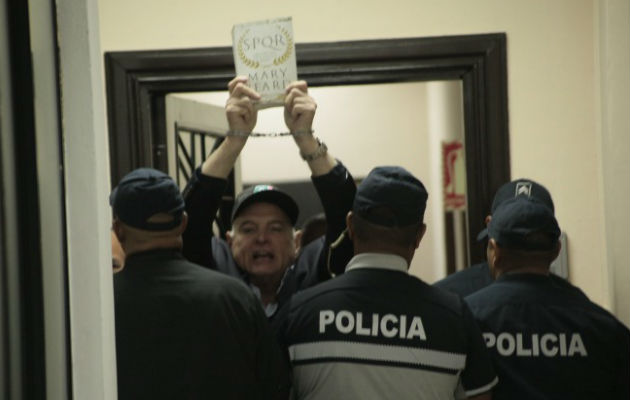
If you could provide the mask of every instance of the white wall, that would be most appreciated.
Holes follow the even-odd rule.
[[[570,279],[585,290],[593,300],[607,307],[613,307],[613,292],[608,275],[610,259],[623,261],[620,271],[626,271],[630,262],[627,253],[617,255],[607,245],[609,236],[620,236],[627,244],[628,234],[621,224],[614,223],[615,216],[605,213],[605,204],[628,204],[626,193],[610,189],[610,184],[605,185],[603,176],[610,168],[604,161],[627,132],[611,133],[603,144],[600,106],[601,84],[599,56],[600,2],[593,0],[443,0],[438,2],[426,0],[403,0],[388,2],[362,0],[302,2],[268,1],[263,3],[244,0],[235,5],[197,0],[175,2],[170,0],[103,0],[99,2],[101,21],[101,43],[103,51],[116,50],[222,46],[231,44],[230,30],[233,23],[283,16],[293,16],[295,37],[298,42],[312,42],[403,37],[435,36],[506,31],[508,43],[508,72],[512,176],[529,177],[547,185],[554,196],[559,220],[568,237],[569,269]],[[621,50],[607,53],[610,59],[623,61],[629,49],[626,44]],[[617,292],[617,302],[628,304],[630,294]],[[606,116],[612,125],[624,117],[613,113]],[[626,24],[628,12],[624,12],[624,21],[617,22],[604,18],[604,24]],[[622,0],[611,0],[610,4],[622,9],[628,5]],[[623,164],[628,162],[627,153],[614,158]],[[627,169],[620,171],[619,178],[629,180]],[[614,99],[627,99],[627,92],[614,95]]]
[[[104,97],[104,89],[102,85],[103,63],[99,43],[99,25],[97,5],[92,1],[56,0],[59,53],[60,96],[62,121],[65,186],[65,201],[67,237],[68,285],[70,314],[72,381],[72,399],[108,400],[116,398],[115,345],[114,335],[113,292],[110,237],[111,213],[108,202],[109,188],[109,166]],[[66,397],[48,396],[60,399]]]
[[[602,194],[605,208],[602,218],[606,223],[606,247],[611,291],[610,301],[616,313],[626,324],[630,326],[630,266],[630,249],[628,245],[630,233],[630,116],[628,112],[630,108],[630,51],[630,0],[613,0],[600,2],[600,25],[599,29],[601,89],[600,88],[602,119],[601,144],[603,168],[603,187]]]

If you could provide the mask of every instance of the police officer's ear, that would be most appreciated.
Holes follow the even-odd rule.
[[[562,245],[560,240],[558,240],[554,248],[551,252],[551,257],[549,263],[551,264],[559,255],[562,248]]]
[[[188,221],[188,216],[186,212],[183,212],[182,219],[182,221],[179,226],[178,232],[181,236],[186,229]]]
[[[491,273],[495,279],[497,275],[497,267],[503,259],[503,255],[502,250],[498,245],[494,239],[490,238],[487,243],[487,249],[486,254]]]
[[[123,225],[118,218],[115,217],[113,221],[112,222],[112,230],[116,236],[116,237],[121,244],[124,242],[125,238],[125,230]]]
[[[424,222],[418,231],[416,238],[415,249],[417,249],[418,248],[425,233],[426,233],[427,227],[425,223]]]
[[[492,218],[492,216],[491,215],[487,215],[485,218],[484,222],[485,222],[486,227],[488,226]]]
[[[294,231],[294,239],[295,255],[297,256],[301,248],[301,242],[303,234],[303,230],[301,229]]]
[[[354,236],[353,225],[352,226],[353,220],[353,215],[352,211],[349,211],[346,216],[347,235],[350,240],[353,240]]]
[[[111,234],[111,241],[112,263],[112,267],[114,273],[118,272],[123,269],[124,266],[125,256],[124,252],[120,243],[112,227]]]

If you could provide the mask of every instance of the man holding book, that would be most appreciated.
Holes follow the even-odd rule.
[[[354,181],[345,167],[328,153],[326,145],[312,134],[312,125],[317,106],[313,98],[309,96],[306,81],[292,82],[285,90],[284,115],[285,122],[296,143],[300,155],[308,164],[328,221],[328,227],[325,239],[314,241],[296,255],[294,226],[299,212],[298,206],[292,198],[281,190],[270,185],[257,185],[245,190],[237,196],[232,213],[232,229],[228,232],[226,241],[212,236],[211,226],[227,183],[227,178],[256,123],[257,117],[256,103],[261,95],[248,86],[247,77],[236,77],[228,85],[230,96],[226,104],[226,113],[230,129],[224,141],[195,172],[184,193],[190,222],[184,236],[184,254],[193,261],[241,279],[259,296],[268,317],[273,317],[278,309],[297,291],[329,278],[332,272],[342,271],[353,249],[343,248],[335,252],[335,260],[330,264],[329,246],[345,228],[345,215],[350,210],[356,189]]]

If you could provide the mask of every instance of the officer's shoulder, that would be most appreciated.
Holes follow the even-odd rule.
[[[463,307],[463,300],[461,296],[445,289],[425,284],[422,294],[423,300],[432,304],[436,307],[440,308],[459,317],[462,315]]]
[[[230,293],[234,291],[239,293],[239,295],[246,293],[250,295],[251,291],[248,287],[242,280],[224,273],[207,268],[191,262],[188,262],[189,266],[189,270],[195,277],[196,284],[207,292],[211,293],[214,291]],[[211,286],[212,290],[208,290]]]
[[[595,320],[602,324],[606,325],[611,329],[621,332],[626,336],[630,335],[630,330],[613,314],[605,308],[590,300],[582,298],[579,294],[572,293],[578,302],[582,304],[582,308],[585,312],[582,316],[590,315],[591,320]]]
[[[622,339],[625,344],[617,343],[617,346],[627,346],[630,342],[630,329],[619,320],[616,316],[606,309],[598,304],[592,301],[578,288],[567,282],[571,287],[561,287],[562,295],[566,302],[565,305],[573,310],[572,315],[586,325],[596,326],[599,331],[609,333],[615,335],[618,339]]]
[[[472,310],[479,307],[487,308],[489,307],[493,308],[503,303],[499,301],[496,302],[492,299],[500,299],[506,293],[500,282],[495,282],[462,298],[465,302]]]
[[[435,282],[434,285],[440,287],[456,282],[464,280],[468,280],[469,278],[481,275],[489,275],[489,268],[487,262],[481,262],[473,265],[451,274],[442,279]]]
[[[320,283],[316,285],[303,290],[299,291],[292,296],[290,302],[290,311],[295,310],[307,304],[312,300],[328,293],[338,290],[339,277],[331,280]]]
[[[434,283],[433,285],[442,289],[458,294],[463,297],[475,292],[489,285],[492,281],[487,262],[482,262],[456,272]]]
[[[590,301],[587,295],[578,287],[574,285],[566,279],[551,272],[549,276],[552,282],[561,289],[569,291],[583,300]]]
[[[260,301],[248,285],[240,279],[212,270],[204,268],[205,272],[205,279],[200,279],[197,286],[197,291],[199,298],[208,303],[217,305],[224,304],[230,304],[232,307],[237,305],[251,311],[260,307]]]

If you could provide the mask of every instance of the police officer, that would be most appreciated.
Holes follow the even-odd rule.
[[[461,297],[465,297],[489,285],[493,280],[489,268],[487,260],[485,260],[448,276],[434,283],[434,285],[441,288],[460,295]],[[518,196],[522,196],[534,198],[538,200],[554,211],[554,204],[551,196],[548,190],[542,185],[530,179],[521,178],[506,183],[499,188],[494,197],[491,208],[491,214],[487,216],[485,221],[486,225],[491,221],[492,215],[499,205],[503,202]],[[550,277],[557,285],[580,294],[585,297],[587,296],[578,288],[570,283],[565,279],[550,272]],[[483,242],[487,241],[487,228],[481,231],[477,237],[478,242]]]
[[[487,255],[491,273],[496,279],[495,283],[469,296],[465,299],[479,324],[486,342],[493,355],[499,378],[494,394],[495,399],[629,399],[630,353],[630,331],[613,316],[578,293],[558,287],[550,277],[549,266],[560,250],[560,229],[551,209],[538,200],[524,196],[518,196],[500,204],[494,212],[488,227]]]
[[[238,280],[189,262],[181,254],[182,234],[187,222],[183,199],[175,182],[166,173],[142,167],[127,174],[111,194],[110,199],[114,214],[113,229],[126,255],[125,268],[114,276],[116,345],[119,399],[262,399],[282,399],[288,394],[288,366],[271,331],[259,302],[249,289]]]
[[[426,229],[423,219],[428,195],[423,184],[406,170],[399,167],[377,167],[371,171],[358,187],[353,206],[346,219],[348,234],[353,243],[355,255],[348,264],[344,274],[295,295],[280,316],[279,338],[288,349],[293,369],[293,389],[298,399],[406,399],[410,398],[447,399],[463,396],[476,399],[489,399],[496,377],[481,335],[465,303],[457,296],[435,288],[408,274],[409,265]]]

